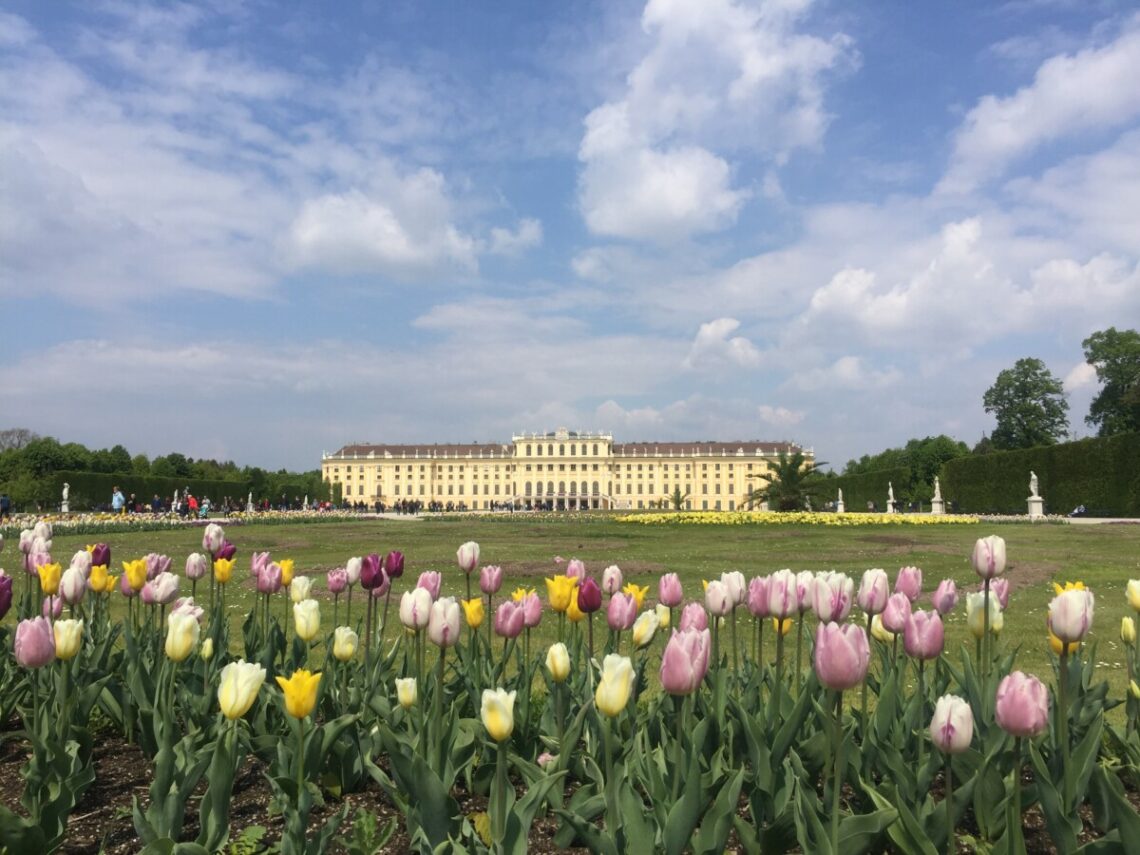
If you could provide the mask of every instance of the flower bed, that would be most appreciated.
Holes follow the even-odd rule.
[[[817,525],[840,526],[898,525],[971,525],[979,523],[979,518],[971,515],[886,514],[868,513],[792,512],[736,511],[686,511],[682,512],[661,512],[628,514],[616,518],[622,522],[650,525],[663,524],[702,525]]]

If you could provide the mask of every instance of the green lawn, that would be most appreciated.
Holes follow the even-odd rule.
[[[249,577],[249,553],[268,549],[276,558],[294,558],[298,572],[320,574],[354,555],[398,549],[406,554],[406,574],[394,587],[394,597],[414,583],[419,571],[443,570],[445,594],[463,595],[465,582],[455,563],[455,548],[468,539],[481,543],[481,564],[501,564],[505,571],[504,594],[519,584],[537,587],[545,599],[542,577],[559,571],[554,556],[579,557],[597,578],[609,563],[621,566],[628,580],[651,585],[651,598],[656,596],[656,577],[664,572],[678,572],[691,599],[701,596],[700,580],[738,569],[750,577],[786,567],[798,570],[841,570],[857,579],[867,567],[884,567],[892,578],[899,567],[913,564],[924,570],[924,601],[942,578],[953,578],[962,590],[977,583],[968,558],[976,538],[995,533],[1006,539],[1009,559],[1007,574],[1013,588],[1001,644],[1020,647],[1018,666],[1051,680],[1045,619],[1054,581],[1083,580],[1097,595],[1097,612],[1090,640],[1117,697],[1126,688],[1126,665],[1119,637],[1120,618],[1130,613],[1123,593],[1127,579],[1140,576],[1140,525],[1063,526],[1027,524],[842,528],[819,526],[645,526],[598,518],[556,521],[498,517],[422,521],[367,521],[347,523],[230,526],[226,534],[239,548],[229,600],[234,617],[245,614],[254,599]],[[105,535],[117,569],[120,561],[155,551],[171,555],[180,574],[186,554],[200,549],[201,529]],[[947,621],[947,649],[953,651],[971,640],[965,629],[964,602]],[[70,555],[93,538],[62,534],[55,536],[53,552],[65,567]],[[540,646],[552,635],[554,622],[547,620],[536,641]],[[8,567],[17,563],[13,542],[0,558]],[[331,625],[331,606],[322,607],[324,627]],[[353,617],[361,616],[361,596],[356,592]],[[199,585],[199,599],[206,599],[208,586]],[[325,597],[323,577],[316,587]]]

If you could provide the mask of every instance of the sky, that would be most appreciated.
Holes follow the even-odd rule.
[[[1066,385],[1073,435],[1091,435],[1084,418],[1098,385],[1080,344],[1095,329],[1140,327],[1140,15],[1134,3],[1109,0],[1020,0],[943,3],[713,0],[272,3],[217,0],[192,4],[2,0],[0,17],[0,427],[23,427],[67,441],[303,470],[347,443],[506,442],[515,433],[561,428],[611,432],[617,440],[794,440],[832,465],[941,432],[973,445],[994,426],[981,398],[1001,370],[1036,356]]]

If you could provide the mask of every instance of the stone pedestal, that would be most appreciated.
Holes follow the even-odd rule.
[[[69,514],[69,502],[65,500],[61,504],[61,514]]]
[[[246,513],[254,513],[254,506],[252,502],[247,502],[246,509]]]
[[[931,506],[931,515],[945,515],[945,503],[943,499],[939,498],[933,498]]]
[[[898,513],[897,502],[893,501],[888,501],[886,513],[891,514]]]
[[[836,504],[836,513],[840,514],[845,513],[845,504],[842,500],[838,500]]]
[[[1044,506],[1043,498],[1038,496],[1032,496],[1027,499],[1028,516],[1031,520],[1045,517],[1043,506]]]

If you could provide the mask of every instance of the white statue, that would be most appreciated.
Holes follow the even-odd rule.
[[[65,505],[68,501],[69,497],[69,483],[64,482],[62,490],[62,501]]]
[[[895,498],[893,490],[893,483],[889,481],[888,484],[888,499],[889,503],[893,505],[895,501]]]
[[[837,503],[842,505],[843,501],[843,497],[842,488],[838,488],[838,496]]]
[[[934,494],[933,496],[934,500],[941,500],[942,498],[940,488],[940,484],[939,477],[935,475],[934,482]]]
[[[303,509],[307,511],[309,510],[309,498],[307,493],[304,498],[303,505]]]
[[[1038,497],[1038,479],[1034,471],[1031,470],[1029,484],[1031,497]]]
[[[252,492],[249,492],[247,496],[247,508],[252,508],[253,504],[252,499]]]

